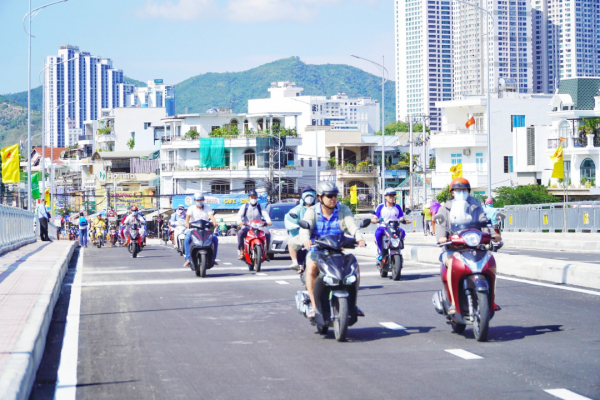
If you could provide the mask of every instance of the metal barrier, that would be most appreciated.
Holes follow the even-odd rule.
[[[600,202],[576,202],[547,204],[527,205],[519,205],[505,206],[506,219],[505,224],[505,230],[508,232],[540,232],[544,231],[555,232],[561,232],[565,230],[565,215],[566,217],[566,230],[577,232],[600,232]]]
[[[32,212],[4,205],[0,205],[0,250],[27,240],[35,239],[34,226],[34,215]]]

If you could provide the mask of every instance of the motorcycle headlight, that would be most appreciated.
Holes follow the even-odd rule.
[[[391,242],[392,247],[399,247],[400,245],[400,239],[398,238],[393,238],[392,237]]]
[[[324,283],[327,285],[332,286],[336,286],[339,284],[339,280],[329,275],[325,275],[323,278]]]
[[[287,230],[283,229],[274,229],[270,230],[271,234],[275,236],[286,236],[287,234]]]
[[[481,241],[481,233],[477,232],[469,232],[463,235],[463,239],[464,239],[466,244],[471,247],[474,247],[479,245]]]
[[[262,224],[258,223],[252,223],[249,225],[253,228],[258,229],[262,227]]]
[[[355,283],[357,279],[356,275],[353,275],[346,277],[345,282],[346,285],[349,285]]]

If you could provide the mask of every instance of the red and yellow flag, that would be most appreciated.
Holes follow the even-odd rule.
[[[475,124],[475,120],[473,116],[471,116],[471,118],[467,121],[465,125],[467,129],[471,126]]]
[[[553,156],[551,156],[551,160],[553,164],[553,171],[551,177],[553,178],[564,179],[564,171],[563,152],[563,148],[561,144],[556,150]]]
[[[452,173],[452,179],[455,179],[463,176],[462,172],[462,163],[460,163],[455,165],[450,168],[450,172]]]
[[[15,144],[1,149],[2,169],[2,179],[3,183],[20,183],[20,173],[19,166],[20,168],[19,153],[19,145]]]

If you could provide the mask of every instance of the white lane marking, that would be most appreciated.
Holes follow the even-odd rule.
[[[215,261],[220,262],[222,260],[219,259],[215,259]]]
[[[57,373],[57,379],[54,399],[59,400],[67,400],[76,399],[77,372],[78,360],[78,347],[80,316],[81,299],[83,266],[83,261],[85,249],[81,249],[80,257],[77,262],[75,275],[73,284],[71,286],[71,292],[62,347],[59,367]]]
[[[276,283],[283,285],[291,284],[289,282],[285,281],[276,281]]]
[[[91,275],[99,275],[122,274],[147,273],[159,273],[186,272],[190,272],[190,267],[179,267],[181,268],[157,269],[147,269],[125,270],[110,270],[90,271],[86,271],[85,274],[86,276]],[[216,266],[209,270],[212,271],[235,270],[247,270],[247,268],[235,267],[224,267]]]
[[[570,287],[562,286],[555,284],[548,284],[527,280],[522,279],[503,276],[498,276],[499,279],[501,279],[519,282],[533,285],[552,288],[557,289],[570,291],[588,294],[593,295],[600,296],[600,291],[595,291],[589,290]]]
[[[464,359],[466,360],[479,359],[483,359],[483,357],[477,355],[469,352],[462,349],[446,349],[445,351],[449,353]]]
[[[380,322],[379,324],[385,327],[386,328],[393,330],[406,330],[406,328],[393,322]]]
[[[232,265],[232,263],[224,262],[224,265]]]
[[[87,282],[81,285],[85,287],[108,286],[148,285],[179,284],[202,283],[244,282],[248,282],[264,280],[277,280],[282,278],[282,276],[255,276],[257,275],[234,277],[215,277],[211,278],[209,272],[206,279],[188,278],[190,279],[164,279],[128,281],[109,281]],[[403,275],[416,275],[424,273],[439,272],[439,269],[434,269],[430,270],[419,270],[403,272]],[[361,272],[361,277],[376,276],[380,276],[378,271]]]
[[[259,272],[254,275],[261,276],[267,276],[268,274],[261,272]]]
[[[591,400],[590,398],[582,396],[569,390],[565,389],[550,389],[548,390],[543,390],[547,393],[564,400]]]

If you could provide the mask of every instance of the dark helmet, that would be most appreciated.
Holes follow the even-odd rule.
[[[450,184],[450,191],[451,191],[455,189],[465,189],[470,191],[471,189],[470,183],[467,179],[460,177],[453,179],[451,183]]]
[[[339,194],[339,191],[337,187],[334,183],[330,182],[320,182],[317,187],[317,191],[316,191],[319,196],[322,196],[327,194],[331,195],[335,194],[335,195]]]
[[[315,192],[315,191],[311,186],[307,186],[303,188],[302,193],[302,194],[306,192]]]
[[[253,196],[258,196],[257,192],[255,191],[257,190],[250,190],[248,193],[248,197]]]

